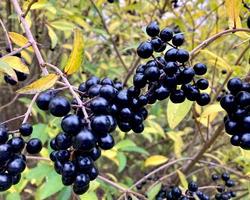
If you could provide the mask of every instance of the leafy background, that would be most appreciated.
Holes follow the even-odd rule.
[[[174,8],[170,1],[160,0],[122,0],[118,3],[110,4],[105,0],[98,0],[94,1],[97,7],[93,6],[89,0],[40,0],[34,4],[26,17],[37,40],[45,60],[63,68],[68,60],[73,44],[73,29],[77,27],[83,30],[84,42],[84,60],[79,71],[70,77],[70,82],[77,86],[91,74],[101,77],[108,77],[123,80],[127,74],[125,67],[130,68],[139,63],[144,63],[136,56],[136,48],[140,42],[148,39],[145,34],[145,26],[153,20],[157,20],[162,28],[167,27],[178,28],[184,33],[186,40],[184,48],[188,50],[192,50],[203,41],[217,33],[235,25],[232,16],[232,12],[238,13],[236,25],[246,27],[246,20],[249,12],[243,5],[241,1],[232,1],[202,0],[192,0],[180,1],[180,7]],[[166,162],[193,156],[204,144],[209,139],[223,119],[224,114],[215,97],[216,92],[221,86],[228,75],[222,74],[222,70],[232,71],[232,76],[244,77],[248,73],[249,67],[249,36],[243,33],[225,35],[197,54],[191,63],[203,62],[208,66],[209,72],[206,76],[211,81],[209,91],[214,99],[209,106],[202,108],[188,101],[179,105],[173,104],[169,101],[160,102],[148,107],[150,115],[146,122],[144,134],[139,135],[132,133],[122,133],[117,130],[114,134],[117,145],[111,150],[103,152],[102,157],[97,163],[101,174],[124,187],[129,187],[145,175]],[[177,164],[155,175],[163,179],[162,183],[169,181],[166,177],[173,172],[177,172],[182,187],[187,188],[187,178],[197,180],[200,185],[210,185],[210,175],[214,172],[219,172],[225,169],[232,170],[233,175],[237,181],[242,194],[247,194],[241,199],[249,199],[250,187],[249,181],[250,167],[250,152],[241,150],[230,145],[229,136],[223,132],[212,146],[203,156],[203,161],[216,163],[218,167],[199,162],[189,173],[183,174],[181,168],[185,161],[181,161]],[[30,161],[24,173],[22,181],[7,192],[0,194],[1,199],[13,200],[24,199],[65,199],[73,199],[71,188],[62,186],[60,178],[55,172],[51,162],[43,161]],[[32,136],[41,138],[44,146],[40,156],[48,159],[50,151],[49,142],[60,130],[60,120],[40,111],[34,106],[32,112],[33,116],[34,130]],[[92,183],[89,191],[84,195],[80,196],[80,199],[116,199],[122,194],[118,190],[98,179]],[[22,114],[30,103],[29,96],[20,95],[10,108],[1,108],[1,121]],[[9,10],[9,1],[0,1],[0,17],[6,21],[9,31],[21,34],[23,33],[15,14]],[[24,85],[38,78],[39,74],[38,65],[31,50],[21,52],[28,65],[32,75]],[[5,94],[1,102],[1,106],[12,100],[16,95],[15,91],[24,86],[20,85],[13,89],[2,83],[0,93]],[[142,191],[148,194],[149,199],[154,199],[162,184],[154,181],[146,185]],[[14,35],[13,40],[17,47],[25,45],[25,39]],[[3,37],[0,41],[1,52],[5,52],[5,45]],[[31,1],[21,1],[24,11]],[[14,129],[20,125],[17,121],[9,126]],[[124,64],[120,61],[116,51],[121,55]],[[104,24],[96,9],[102,13]],[[131,77],[126,85],[132,85]],[[234,7],[233,11],[225,7]],[[73,98],[68,94],[69,99]],[[231,5],[226,4],[231,1]]]

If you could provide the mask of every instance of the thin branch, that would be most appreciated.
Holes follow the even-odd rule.
[[[11,0],[12,3],[14,7],[15,11],[19,18],[22,24],[25,31],[25,33],[34,50],[36,56],[39,64],[42,71],[43,75],[47,75],[48,73],[48,72],[45,66],[45,62],[42,56],[35,40],[30,29],[29,25],[25,19],[22,15],[23,15],[23,13],[19,4],[17,0]]]
[[[13,51],[8,54],[4,55],[3,57],[11,56],[16,54],[20,52],[25,49],[26,49],[32,45],[29,43],[27,43],[27,44]]]
[[[127,67],[120,54],[115,42],[112,37],[112,35],[109,30],[107,25],[102,14],[96,5],[93,0],[89,0],[93,6],[100,18],[102,22],[103,26],[105,30],[109,36],[110,41],[112,44],[117,55],[117,56],[125,70],[128,71],[128,67]]]
[[[10,48],[11,52],[13,49],[12,44],[7,30],[2,20],[0,18],[0,23],[2,27],[5,34],[7,43],[9,48]]]
[[[10,122],[15,120],[23,118],[25,115],[24,113],[23,115],[22,115],[15,117],[14,117],[10,119],[0,123],[0,125],[2,125]]]
[[[226,35],[229,33],[242,32],[250,32],[250,29],[243,28],[240,28],[236,29],[231,29],[225,30],[216,34],[209,38],[205,40],[199,45],[190,52],[190,57],[192,57],[192,58],[202,49],[208,46],[214,41],[220,38],[221,36]]]
[[[33,98],[30,104],[29,105],[29,106],[26,112],[22,123],[26,123],[32,111],[32,108],[39,94],[40,93],[36,93]]]
[[[131,67],[127,73],[126,77],[125,77],[123,85],[126,85],[129,79],[133,73],[135,69],[136,69],[138,64],[139,64],[140,60],[140,58],[138,58],[135,62],[133,66]]]
[[[30,3],[27,8],[27,9],[23,15],[22,15],[24,19],[26,17],[31,8],[34,3],[38,2],[38,0],[34,0],[31,2]]]
[[[16,94],[15,96],[11,101],[4,105],[0,107],[0,111],[5,108],[9,106],[15,102],[20,95],[21,94]]]

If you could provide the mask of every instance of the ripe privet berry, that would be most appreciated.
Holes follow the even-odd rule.
[[[86,128],[83,128],[73,139],[73,147],[78,150],[88,151],[92,149],[95,146],[96,142],[96,137],[92,131]]]
[[[17,81],[13,79],[13,78],[8,75],[5,75],[4,78],[5,82],[11,85],[16,85],[17,83]]]
[[[70,110],[70,105],[69,101],[65,98],[61,96],[57,96],[53,98],[52,98],[49,104],[49,110],[51,114],[57,117],[62,117],[68,114]]]
[[[72,114],[66,116],[62,119],[61,124],[61,126],[63,130],[64,131],[69,134],[75,135],[80,131],[81,127],[81,122],[79,116]]]
[[[154,37],[158,35],[160,33],[160,29],[157,23],[157,22],[154,21],[152,22],[146,27],[146,31],[147,33],[150,37]]]
[[[40,139],[36,138],[33,138],[29,140],[26,145],[26,151],[30,154],[36,154],[40,152],[42,148],[42,143]]]
[[[22,136],[30,136],[32,134],[33,128],[31,124],[27,123],[24,123],[20,126],[19,131],[20,132]]]
[[[205,65],[202,63],[198,63],[194,65],[194,68],[193,66],[196,75],[203,75],[207,72],[207,68],[206,65]]]
[[[12,183],[12,179],[10,175],[5,173],[0,173],[0,191],[2,192],[7,190],[11,187]]]
[[[2,126],[0,126],[0,144],[4,144],[8,139],[9,138],[8,133],[8,131],[6,127]]]
[[[54,97],[54,93],[51,91],[48,91],[40,93],[37,99],[36,100],[36,105],[37,105],[39,109],[44,110],[48,110],[49,108],[49,104],[51,100]]]
[[[166,28],[162,30],[161,29],[160,36],[161,40],[165,42],[167,42],[171,40],[172,40],[173,36],[173,31],[171,29],[167,28]]]
[[[247,26],[250,30],[250,14],[247,19]]]
[[[138,46],[137,51],[138,56],[145,59],[151,57],[153,53],[153,45],[149,42],[143,42]]]
[[[172,43],[173,45],[179,47],[177,46],[181,46],[184,42],[184,35],[182,34],[177,34],[175,35],[174,35],[172,39]]]

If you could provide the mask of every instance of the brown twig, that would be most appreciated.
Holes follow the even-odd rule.
[[[47,75],[48,73],[48,72],[45,66],[45,62],[43,58],[35,40],[29,27],[29,25],[25,19],[22,14],[24,14],[23,13],[19,4],[17,0],[11,0],[12,3],[16,13],[18,16],[22,24],[25,31],[25,33],[29,41],[33,48],[39,64],[42,71],[43,75]]]
[[[236,29],[231,29],[225,30],[216,34],[205,40],[199,45],[190,52],[190,57],[192,58],[202,49],[208,46],[214,41],[221,37],[221,36],[225,35],[229,33],[242,32],[250,32],[250,29],[244,28],[240,28]]]
[[[126,77],[125,77],[123,85],[126,85],[129,79],[133,73],[140,61],[140,57],[139,59],[138,57],[134,64],[129,70],[127,73]]]
[[[8,54],[4,55],[3,57],[11,56],[16,54],[20,52],[25,49],[26,49],[32,45],[29,43],[27,43],[27,44],[15,50],[14,50]]]
[[[28,108],[26,112],[22,123],[26,123],[32,111],[32,108],[39,94],[40,93],[38,93],[33,96],[35,97],[33,97],[31,102],[30,103]]]

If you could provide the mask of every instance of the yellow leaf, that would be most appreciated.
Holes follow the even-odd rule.
[[[102,156],[103,156],[109,159],[114,162],[117,166],[119,166],[119,162],[116,157],[117,155],[117,151],[116,151],[112,149],[113,150],[107,150],[102,152]]]
[[[167,135],[170,139],[174,141],[174,152],[177,158],[180,158],[181,157],[182,149],[182,148],[184,145],[182,138],[182,137],[184,134],[184,132],[178,131],[179,132],[169,131],[171,132],[167,132]]]
[[[188,183],[184,174],[179,170],[177,170],[177,173],[179,177],[181,184],[184,189],[187,189],[188,187]]]
[[[28,39],[22,35],[14,32],[9,32],[9,36],[12,41],[12,42],[21,47],[27,45],[25,44],[29,43]],[[33,52],[33,48],[32,47],[29,47],[26,49],[30,51]]]
[[[22,72],[26,74],[27,74],[31,73],[29,72],[29,68],[25,65],[19,57],[13,56],[8,56],[0,58],[0,60],[6,63],[12,68],[20,72]]]
[[[224,111],[222,107],[221,107],[219,103],[215,103],[217,104],[214,104],[207,106],[201,114],[199,118],[197,118],[197,122],[198,121],[203,124],[203,125],[207,127],[208,123],[208,118],[209,116],[209,121],[210,123],[215,119],[219,112],[220,112]]]
[[[145,164],[144,162],[145,167],[151,166],[155,166],[160,165],[168,161],[168,158],[164,156],[158,155],[153,155],[146,159]]]
[[[240,8],[242,4],[242,0],[225,0],[226,11],[229,19],[228,23],[230,28],[241,28],[241,21],[239,16],[240,12]]]
[[[15,71],[10,67],[8,63],[5,62],[0,59],[0,72],[5,73],[8,75],[17,82],[17,77]]]
[[[208,50],[201,50],[200,53],[202,53],[206,58],[212,65],[216,65],[218,67],[220,66],[221,67],[227,70],[227,71],[231,71],[232,69],[231,67],[224,59]]]
[[[50,88],[54,86],[59,77],[60,76],[56,74],[49,74],[37,80],[29,85],[26,86],[18,90],[17,93],[26,94],[34,94],[40,92],[41,92]]]
[[[58,38],[56,34],[52,28],[47,25],[48,33],[49,36],[51,41],[51,47],[52,49],[55,48],[56,44],[57,46]]]
[[[83,60],[83,56],[84,44],[82,32],[78,29],[75,29],[74,32],[74,42],[73,49],[70,56],[68,61],[65,67],[64,68],[64,72],[68,75],[70,75],[77,71],[81,65]]]
[[[190,100],[186,100],[182,103],[180,104],[176,104],[172,103],[169,99],[167,107],[167,118],[169,126],[172,129],[176,128],[182,120],[183,120],[190,110],[192,106],[193,102],[189,101]]]

